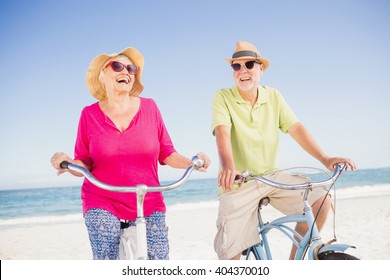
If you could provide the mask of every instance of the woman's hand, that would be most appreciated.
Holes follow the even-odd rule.
[[[90,171],[90,167],[85,164],[80,160],[74,160],[71,158],[66,154],[62,152],[57,152],[52,155],[50,162],[52,166],[57,170],[57,175],[61,175],[62,173],[69,172],[73,175],[79,177],[83,176],[81,173],[64,168],[61,168],[60,165],[63,161],[67,161],[68,162],[82,167]]]
[[[204,161],[204,165],[200,168],[199,167],[198,171],[205,172],[206,172],[208,167],[210,166],[211,162],[209,158],[205,153],[201,152],[200,152],[195,155]]]
[[[64,169],[60,167],[60,164],[64,161],[72,162],[72,159],[66,154],[62,152],[55,152],[51,158],[50,162],[54,169],[55,168],[57,171],[57,175],[60,175],[68,171],[68,169]]]
[[[166,164],[171,167],[175,168],[186,169],[192,165],[192,160],[182,155],[177,152],[174,152],[163,161]],[[198,171],[205,172],[209,166],[210,164],[210,160],[207,155],[202,152],[200,152],[195,155],[197,156],[203,160],[204,160],[204,166],[198,169]]]

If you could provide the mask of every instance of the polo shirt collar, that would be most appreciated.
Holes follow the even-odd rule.
[[[258,85],[258,90],[259,94],[258,99],[256,103],[256,105],[259,105],[264,104],[269,102],[270,100],[269,92],[266,91],[262,86]],[[238,88],[235,86],[232,90],[234,98],[238,104],[242,104],[247,103],[247,101],[243,99],[239,93]]]

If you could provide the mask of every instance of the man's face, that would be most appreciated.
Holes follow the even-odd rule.
[[[263,75],[262,65],[258,62],[251,60],[234,60],[232,64],[233,66],[233,75],[237,86],[240,92],[249,92],[255,89],[257,91],[258,84],[262,75]]]

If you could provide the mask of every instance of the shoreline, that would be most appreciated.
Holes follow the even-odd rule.
[[[65,214],[59,214],[37,215],[7,218],[0,218],[0,231],[6,227],[13,226],[30,224],[32,222],[35,224],[55,223],[58,219],[61,222],[70,222],[78,220],[81,218],[81,205],[79,210]],[[357,186],[337,189],[336,196],[337,201],[352,199],[357,199],[367,197],[386,196],[390,196],[390,184],[384,183],[385,184]],[[182,210],[183,211],[196,209],[205,207],[208,208],[212,204],[217,207],[218,201],[217,195],[212,198],[208,198],[204,200],[196,201],[176,202],[172,203],[172,201],[166,201],[167,208],[176,211]],[[334,192],[332,191],[329,193],[334,197]]]

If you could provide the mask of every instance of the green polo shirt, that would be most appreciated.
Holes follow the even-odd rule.
[[[231,134],[231,142],[235,166],[238,171],[247,170],[257,175],[262,175],[273,171],[277,169],[277,158],[279,146],[279,129],[285,134],[291,126],[299,121],[298,119],[286,102],[278,90],[265,86],[258,86],[259,97],[256,103],[252,109],[250,102],[244,100],[240,95],[237,87],[221,89],[213,96],[212,105],[212,131],[214,136],[216,127],[222,125],[229,127]]]

